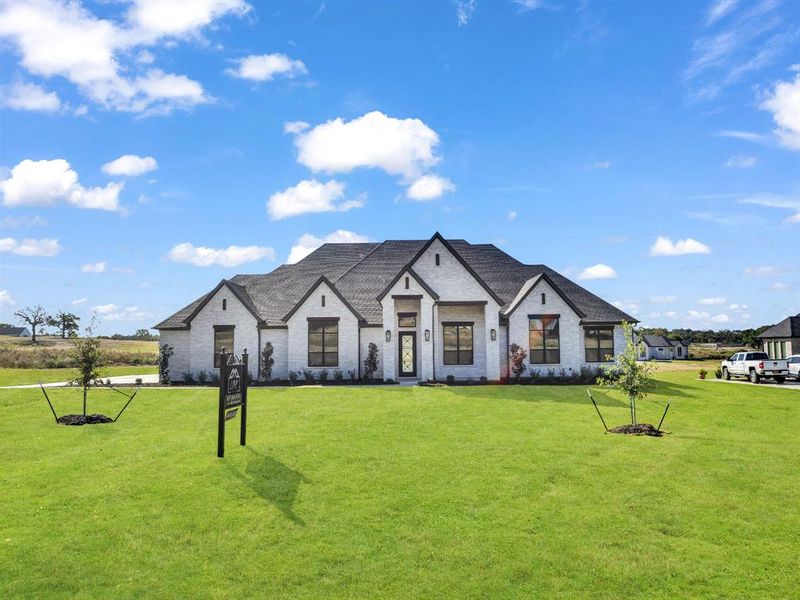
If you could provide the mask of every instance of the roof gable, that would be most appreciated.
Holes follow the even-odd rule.
[[[399,271],[398,273],[394,278],[383,290],[376,298],[379,302],[386,296],[402,277],[406,273],[414,279],[430,296],[436,300],[439,300],[439,295],[426,283],[422,277],[418,275],[414,269],[408,266]]]
[[[515,299],[511,302],[503,313],[504,317],[509,317],[541,282],[546,282],[558,295],[579,317],[583,318],[587,315],[579,309],[560,289],[546,273],[542,273],[527,281],[520,290]]]
[[[292,308],[283,318],[283,322],[288,322],[294,314],[306,301],[320,285],[325,284],[336,296],[352,313],[359,321],[366,321],[353,307],[347,300],[337,289],[335,285],[328,280],[326,276],[321,276],[308,290],[305,294]]]
[[[779,338],[800,337],[800,313],[796,315],[788,317],[763,332],[758,338]]]

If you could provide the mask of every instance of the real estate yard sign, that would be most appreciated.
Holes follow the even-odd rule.
[[[240,445],[246,446],[247,389],[248,379],[248,356],[245,348],[240,361],[234,354],[226,354],[224,348],[220,354],[220,379],[218,425],[218,440],[217,457],[224,457],[225,441],[225,432],[226,422],[234,418],[240,411]]]

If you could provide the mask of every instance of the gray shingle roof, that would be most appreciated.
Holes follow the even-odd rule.
[[[430,240],[388,240],[382,243],[325,244],[296,264],[282,266],[267,274],[237,275],[229,281],[238,287],[250,310],[259,316],[262,325],[271,326],[285,325],[283,318],[323,275],[330,280],[339,292],[368,323],[382,323],[382,310],[377,297],[397,275]],[[544,265],[524,265],[492,244],[473,244],[461,239],[448,241],[451,246],[483,281],[507,306],[527,280],[545,272],[557,287],[586,315],[584,320],[588,322],[605,322],[636,321],[632,317]],[[187,319],[206,298],[207,293],[157,325],[157,329],[188,328]]]
[[[775,325],[764,331],[759,337],[762,338],[781,338],[800,337],[800,313],[796,315],[788,317]]]
[[[0,335],[18,336],[24,332],[29,331],[24,327],[0,327]]]

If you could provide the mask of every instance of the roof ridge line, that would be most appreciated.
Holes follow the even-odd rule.
[[[358,266],[362,263],[373,253],[386,244],[386,240],[378,244],[371,250],[360,260],[352,266],[334,281],[334,283],[338,282],[349,273]]]

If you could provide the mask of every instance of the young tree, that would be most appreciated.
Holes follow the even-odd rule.
[[[616,364],[604,367],[604,376],[598,378],[598,382],[602,387],[619,389],[627,394],[629,401],[632,425],[637,425],[636,402],[647,395],[647,390],[654,384],[651,375],[653,367],[649,363],[638,360],[638,346],[632,323],[623,322],[622,326],[626,343],[624,351],[616,356]]]
[[[174,352],[174,348],[168,344],[162,344],[159,348],[158,367],[159,365],[159,379],[162,384],[170,384],[170,371],[169,362]]]
[[[39,305],[29,307],[25,307],[15,312],[14,315],[24,322],[30,325],[32,333],[32,343],[36,343],[37,327],[46,324],[48,321],[48,316],[44,308]]]
[[[272,370],[275,362],[273,358],[274,348],[271,342],[267,341],[264,346],[261,352],[261,376],[267,381],[271,380]]]
[[[519,380],[526,369],[525,359],[527,358],[527,352],[520,346],[514,343],[510,346],[509,350],[510,352],[509,357],[511,369],[511,372],[515,380],[519,381]]]
[[[77,377],[73,380],[83,387],[83,415],[86,416],[86,409],[88,389],[92,382],[100,377],[99,370],[103,362],[102,352],[100,346],[100,339],[93,336],[93,331],[92,326],[86,328],[85,336],[81,338],[77,337],[73,337],[73,350],[71,356],[73,366],[78,372]]]
[[[376,343],[369,343],[368,348],[368,353],[366,358],[364,361],[364,373],[366,379],[371,379],[378,368],[379,361],[378,358],[378,349]]]
[[[60,332],[62,339],[76,335],[79,328],[80,317],[72,313],[69,313],[59,310],[56,315],[48,317],[47,324],[50,327],[54,327]]]

